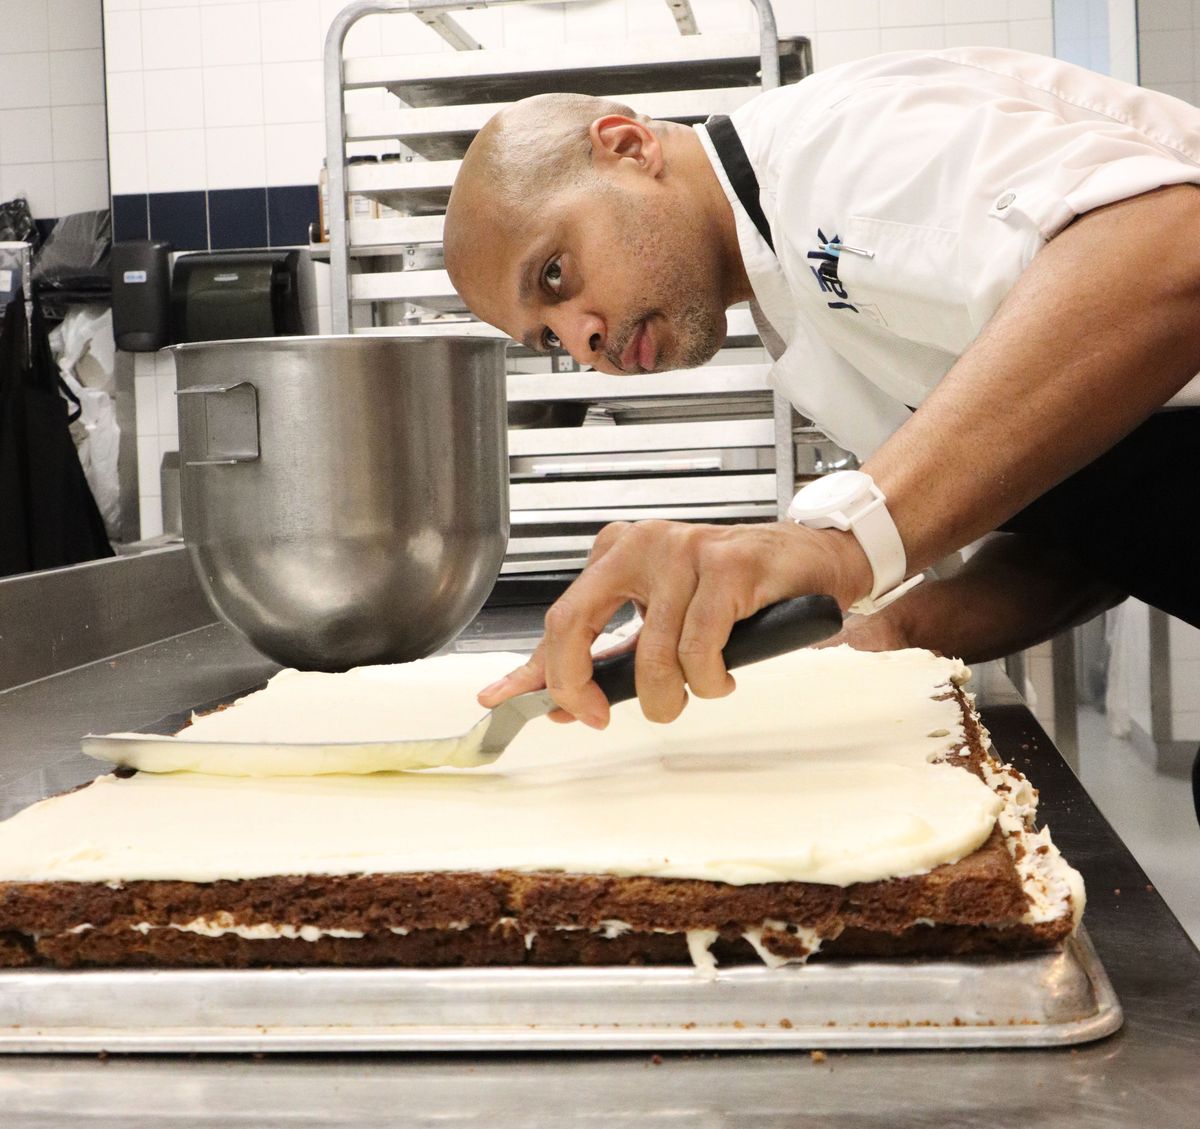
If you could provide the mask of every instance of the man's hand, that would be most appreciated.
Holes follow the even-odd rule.
[[[852,615],[846,618],[841,631],[835,635],[814,645],[816,649],[845,645],[857,650],[872,652],[900,650],[914,646],[906,631],[907,623],[900,613],[900,606],[906,597],[871,615]],[[936,587],[937,581],[920,586],[924,588]]]
[[[599,729],[608,724],[609,705],[592,678],[591,644],[621,605],[633,600],[645,620],[638,638],[635,669],[641,709],[650,720],[664,722],[675,719],[687,703],[687,688],[703,699],[725,696],[735,685],[720,656],[733,625],[766,605],[788,597],[811,594],[832,594],[844,608],[871,589],[871,568],[852,535],[834,530],[813,531],[790,523],[721,526],[659,521],[611,524],[598,535],[586,569],[547,613],[543,640],[526,665],[481,692],[479,702],[489,708],[518,693],[546,686],[565,713]]]

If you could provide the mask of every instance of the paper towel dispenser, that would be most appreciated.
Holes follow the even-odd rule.
[[[170,244],[160,241],[138,240],[114,242],[110,262],[113,332],[117,347],[126,351],[154,352],[170,343],[169,295],[170,291]]]
[[[172,338],[175,343],[297,335],[313,331],[308,325],[311,302],[311,263],[307,250],[188,254],[177,257],[172,278]]]

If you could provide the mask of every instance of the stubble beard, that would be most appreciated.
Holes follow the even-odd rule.
[[[660,348],[653,371],[698,367],[713,357],[724,341],[726,329],[725,311],[704,300],[704,296],[715,291],[712,269],[699,249],[706,247],[704,232],[685,229],[676,218],[664,213],[650,216],[631,207],[625,209],[626,231],[637,231],[637,236],[626,241],[627,251],[651,290],[635,302],[637,312],[621,325],[608,359],[619,369],[621,356],[644,320],[659,319],[674,334],[669,356]],[[668,245],[667,230],[674,236]]]
[[[616,337],[615,364],[619,367],[622,354],[641,324],[655,319],[666,325],[673,337],[669,355],[661,350],[655,358],[654,371],[660,372],[677,368],[697,368],[712,358],[725,340],[725,310],[704,302],[702,296],[713,288],[713,283],[703,270],[700,260],[685,257],[682,253],[666,254],[661,239],[637,240],[637,261],[658,294],[639,304],[642,310],[623,323]]]

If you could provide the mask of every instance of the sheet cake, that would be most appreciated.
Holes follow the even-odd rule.
[[[73,793],[44,800],[0,824],[0,964],[76,966],[453,965],[693,963],[707,975],[728,962],[791,963],[814,956],[982,953],[1054,946],[1074,930],[1085,904],[1082,881],[1036,824],[1036,792],[1019,771],[998,761],[963,686],[969,674],[960,662],[917,651],[871,654],[833,648],[800,652],[738,671],[738,691],[719,701],[693,701],[677,723],[655,727],[632,705],[616,709],[608,731],[532,722],[494,767],[352,776],[229,778],[190,773],[107,775]],[[404,736],[405,701],[437,699],[450,733],[465,731],[478,716],[473,691],[519,661],[512,655],[460,656],[336,675],[282,674],[258,695],[184,730],[183,738],[240,738],[321,740],[321,732]]]

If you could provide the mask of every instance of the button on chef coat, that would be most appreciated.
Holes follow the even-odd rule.
[[[767,346],[776,360],[769,379],[775,388],[845,447],[864,459],[910,416],[982,329],[1038,250],[1079,214],[1162,186],[1200,182],[1200,108],[1046,57],[1000,49],[965,48],[936,52],[899,52],[846,64],[761,95],[730,115],[759,183],[761,205],[773,237],[774,254],[742,206],[703,126],[695,128],[733,208],[741,250]],[[1199,376],[1169,404],[1200,404]]]

